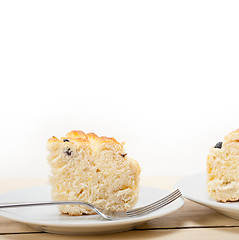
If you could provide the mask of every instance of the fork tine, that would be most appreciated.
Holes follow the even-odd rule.
[[[127,216],[138,216],[144,214],[149,213],[165,206],[177,199],[177,198],[181,196],[182,195],[176,195],[176,196],[170,199],[169,200],[159,204],[147,209],[143,209],[139,212],[127,214]]]
[[[177,191],[175,192],[174,193],[169,195],[161,200],[160,200],[149,205],[145,207],[143,207],[139,209],[138,209],[135,211],[130,212],[131,214],[134,213],[141,213],[143,211],[149,210],[156,207],[160,206],[166,203],[172,199],[177,198],[182,195],[181,194],[181,193]]]
[[[127,211],[127,216],[130,217],[146,214],[156,210],[166,205],[167,205],[175,200],[179,197],[183,195],[181,193],[178,189],[171,194],[156,202],[145,207],[138,209],[135,211]]]
[[[176,194],[178,193],[182,194],[181,193],[178,188],[177,190],[176,190],[168,195],[157,201],[143,207],[138,208],[131,210],[127,211],[127,213],[131,213],[140,211],[141,209],[145,209],[155,205],[159,203],[163,202],[168,199],[172,197]]]
[[[150,208],[144,209],[143,208],[140,212],[132,213],[127,213],[127,217],[134,217],[144,215],[152,212],[169,204],[175,200],[182,195],[179,194],[174,197],[170,199],[169,200],[154,206]]]
[[[177,195],[179,196],[176,196],[168,201],[168,202],[163,203],[157,206],[152,208],[145,211],[139,212],[141,213],[127,214],[127,217],[135,217],[140,216],[151,213],[152,212],[158,210],[158,209],[163,207],[169,204],[175,200],[182,195]]]
[[[179,193],[178,195],[176,195],[172,198],[164,202],[154,206],[150,208],[144,209],[143,208],[140,212],[132,213],[127,214],[128,217],[137,216],[145,214],[147,214],[165,206],[177,199],[177,198],[181,196]]]

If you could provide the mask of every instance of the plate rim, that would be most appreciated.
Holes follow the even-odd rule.
[[[159,218],[172,213],[178,210],[183,207],[184,203],[184,201],[182,197],[181,197],[176,200],[177,204],[172,209],[172,207],[165,212],[157,216],[153,215],[154,216],[143,216],[134,218],[114,220],[112,221],[100,221],[96,223],[90,223],[90,221],[86,223],[78,222],[71,222],[67,224],[65,222],[63,223],[53,223],[41,221],[28,220],[18,216],[17,214],[8,211],[3,209],[0,210],[0,216],[4,217],[11,220],[20,222],[29,225],[33,225],[42,226],[42,225],[50,227],[61,227],[74,228],[78,227],[79,228],[90,227],[111,226],[124,225],[135,224],[139,223],[146,222],[153,219]],[[26,189],[39,187],[44,186],[50,186],[46,184],[42,184],[44,185],[39,185],[22,188],[17,189],[0,194],[0,196],[11,192],[12,193],[16,191],[26,190]],[[141,185],[140,187],[155,189],[159,190],[167,194],[171,192],[163,189],[147,186]]]
[[[228,202],[224,203],[222,202],[218,202],[215,200],[214,200],[208,195],[208,199],[205,200],[196,198],[187,193],[184,193],[182,189],[182,193],[183,197],[190,200],[200,204],[216,208],[224,209],[237,210],[239,211],[239,206],[234,205],[232,204],[236,202]],[[206,180],[207,178],[206,173],[197,173],[195,174],[188,175],[186,176],[181,178],[175,182],[174,187],[176,187],[180,189],[183,184],[182,183],[183,181],[192,179],[193,178],[200,178]],[[209,194],[206,192],[204,193],[206,193]],[[238,204],[238,201],[237,202]]]

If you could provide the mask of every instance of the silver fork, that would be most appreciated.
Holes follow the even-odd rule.
[[[14,203],[0,204],[0,209],[7,208],[24,207],[33,206],[54,205],[81,205],[86,206],[90,208],[103,218],[107,220],[121,219],[126,218],[131,218],[145,215],[157,210],[169,204],[174,201],[178,198],[182,196],[182,195],[179,189],[178,189],[161,199],[157,201],[146,206],[127,211],[111,211],[97,207],[91,204],[85,202],[79,201],[58,201],[36,202],[32,202],[26,203],[28,202],[20,203]]]

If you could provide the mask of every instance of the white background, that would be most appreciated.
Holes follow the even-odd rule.
[[[129,0],[111,1],[42,1],[0,1],[0,102],[1,106],[0,131],[0,178],[47,178],[49,169],[46,160],[46,141],[53,135],[60,137],[72,130],[81,130],[115,138],[119,141],[126,141],[125,147],[128,154],[138,160],[142,168],[142,176],[171,175],[184,175],[206,171],[206,158],[210,147],[223,140],[224,136],[239,126],[239,1],[147,1],[133,1]]]

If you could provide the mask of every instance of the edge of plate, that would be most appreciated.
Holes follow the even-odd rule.
[[[182,184],[183,186],[182,181],[186,181],[184,180],[188,179],[188,181],[192,178],[198,177],[206,179],[206,174],[204,173],[197,173],[199,174],[195,174],[189,175],[185,177],[181,178],[175,182],[174,187],[179,188],[182,192],[183,197],[188,199],[194,202],[207,206],[228,209],[233,209],[238,210],[239,208],[237,205],[236,207],[232,205],[233,203],[234,202],[226,203],[218,202],[214,200],[209,198],[209,196],[208,195],[208,200],[199,199],[189,195],[188,193],[184,193],[182,189],[183,189]]]

